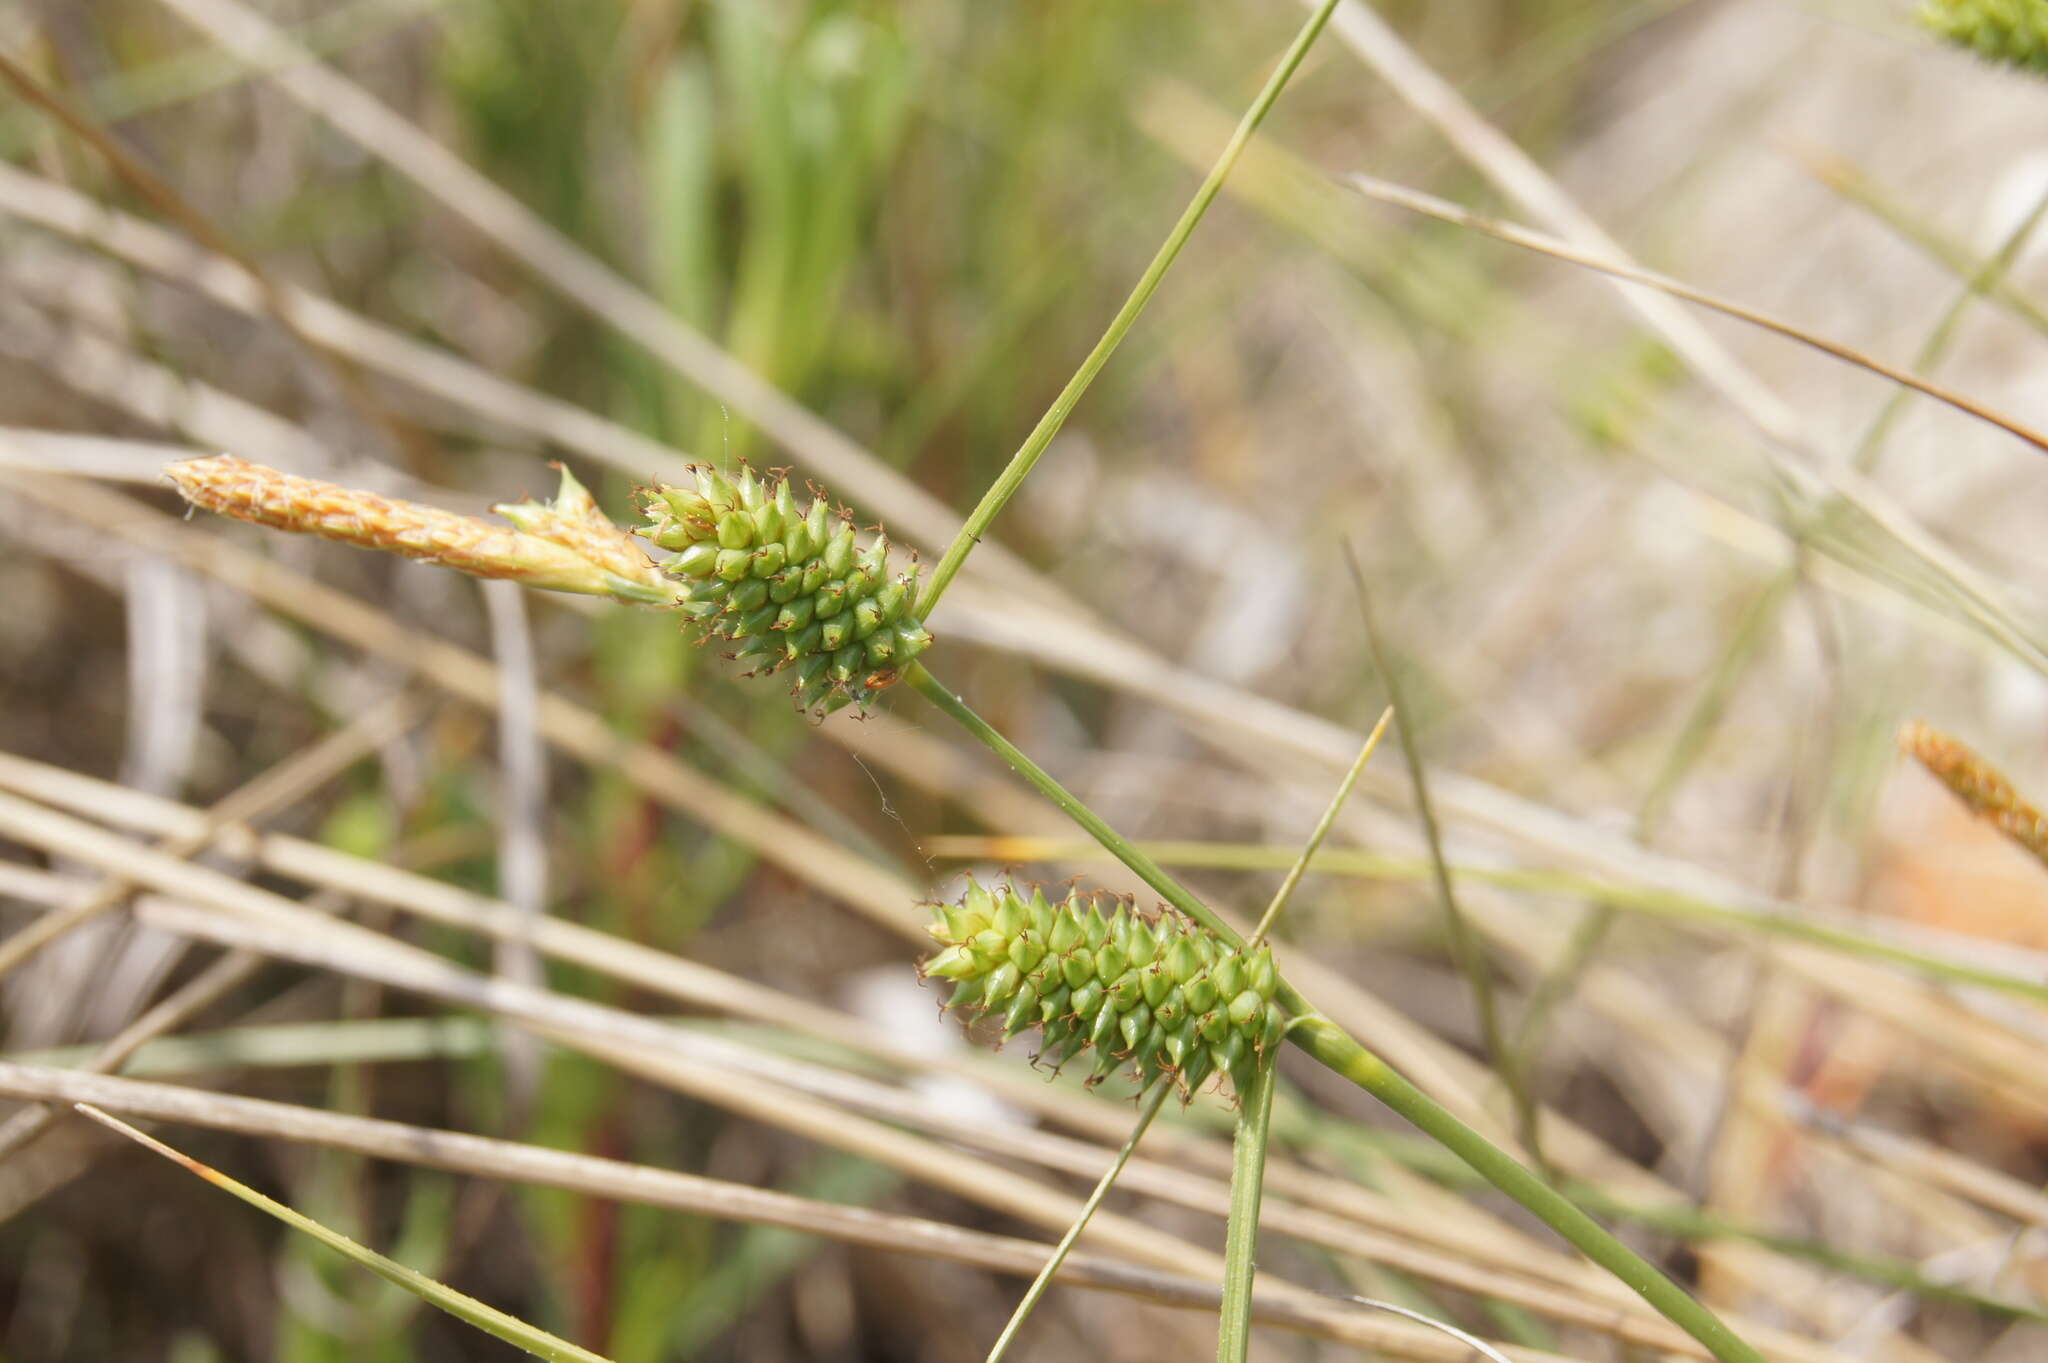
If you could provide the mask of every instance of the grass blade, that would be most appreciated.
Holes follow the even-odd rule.
[[[90,1104],[76,1104],[76,1111],[186,1168],[190,1172],[323,1243],[372,1272],[442,1310],[530,1354],[554,1363],[608,1363],[603,1357],[561,1339],[457,1291],[380,1254],[184,1154]]]
[[[1535,1107],[1515,1063],[1515,1054],[1504,1038],[1485,953],[1460,908],[1443,850],[1441,835],[1408,705],[1402,696],[1400,679],[1392,667],[1373,611],[1370,592],[1355,552],[1346,544],[1346,562],[1353,579],[1372,661],[1386,688],[1394,718],[1453,958],[1468,983],[1486,1050],[1513,1101],[1522,1145],[1540,1160]]]
[[[1173,1092],[1173,1084],[1161,1080],[1145,1103],[1132,1132],[1029,1288],[987,1356],[987,1363],[999,1363],[1040,1300],[1094,1214],[1120,1175],[1169,1094]]]
[[[1337,7],[1339,0],[1321,0],[1280,60],[1197,191],[1102,336],[967,519],[942,556],[915,612],[926,619],[973,549],[1020,486],[1138,318],[1206,212],[1243,151]]]
[[[1935,382],[1849,346],[1734,301],[1714,295],[1666,275],[1581,249],[1566,241],[1510,223],[1488,218],[1426,193],[1359,173],[1341,177],[1339,183],[1363,196],[1480,233],[1502,241],[1629,282],[1649,286],[1787,338],[1902,385],[2016,436],[2037,450],[2048,454],[2048,436],[1975,400]]]
[[[1249,938],[1255,942],[1264,937],[1288,902],[1317,852],[1372,755],[1383,738],[1395,714],[1390,705],[1384,711],[1363,744],[1355,761],[1341,782],[1331,801]]]
[[[1402,1306],[1378,1299],[1352,1295],[1345,1299],[1357,1304],[1388,1312],[1441,1331],[1469,1347],[1476,1355],[1495,1363],[1509,1363],[1507,1357],[1487,1342],[1457,1327]]]

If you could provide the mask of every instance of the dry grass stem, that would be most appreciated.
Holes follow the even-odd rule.
[[[287,1237],[221,1234],[244,1210],[117,1150],[77,1103],[198,1137],[335,1233],[524,1304],[602,1354],[938,1357],[986,1345],[1101,1168],[1131,1131],[1130,1088],[1033,1070],[1071,1018],[1002,1009],[1008,1052],[941,1020],[909,961],[962,874],[1164,895],[1223,936],[1285,911],[1274,958],[1309,1052],[1433,1139],[1339,1097],[1328,1071],[1284,1067],[1263,1180],[1258,1353],[1560,1363],[1632,1355],[1828,1363],[2032,1359],[2048,1335],[2048,1099],[2038,1058],[2048,1039],[2048,816],[1978,752],[1899,713],[1916,696],[2020,769],[2048,736],[2048,554],[2028,532],[2041,436],[2042,86],[1899,20],[1859,25],[1763,0],[1537,0],[1463,15],[1346,0],[1246,16],[1240,42],[1121,6],[1001,7],[965,30],[932,7],[425,0],[148,0],[23,14],[0,81],[0,380],[0,1016],[3,1353],[65,1362],[177,1352],[445,1353],[415,1302]],[[735,684],[669,608],[710,607],[757,654],[824,600],[663,576],[801,554],[777,503],[705,518],[683,492],[637,537],[603,514],[741,461],[948,558],[936,665],[852,723]],[[1214,1329],[1233,1114],[1202,1092],[1162,1111],[1053,1292],[1016,1354],[1181,1357]],[[1074,369],[1193,179],[1207,208],[1169,285],[1062,427]],[[1348,543],[1396,648],[1404,746],[1429,755],[1427,794],[1359,751],[1375,698],[1343,565]],[[207,1272],[130,1253],[132,1180],[158,1178],[195,1203]],[[1331,22],[1256,146],[1234,116],[1265,36]],[[986,992],[1043,966],[1023,941],[976,955]],[[970,548],[954,509],[1010,495],[1000,543]],[[1059,968],[1070,993],[1124,974],[1114,955]],[[484,584],[328,548],[318,537],[458,569]],[[1482,965],[1494,1016],[1479,1022],[1458,966]],[[174,490],[266,533],[179,512]],[[1564,1229],[1571,1251],[1485,1189]],[[1399,1321],[1330,1290],[1402,1302]]]
[[[192,828],[164,841],[159,849],[177,857],[202,851],[223,827],[259,819],[302,798],[411,725],[418,709],[411,697],[400,694],[364,712],[356,720],[283,763],[270,768],[218,803]],[[121,905],[132,885],[114,876],[57,913],[41,918],[0,943],[0,976],[4,976],[65,933]]]
[[[1101,1099],[1087,1101],[984,1065],[909,1053],[857,1019],[649,948],[550,917],[531,924],[532,941],[540,951],[691,1005],[791,1029],[859,1051],[911,1072],[951,1073],[991,1087],[1005,1100],[1087,1132],[1097,1142],[1114,1141],[1127,1105]],[[500,940],[529,930],[509,908],[454,887],[284,835],[266,834],[232,843],[235,852],[280,875],[322,886]],[[1598,1290],[1603,1280],[1572,1259],[1558,1257],[1498,1225],[1473,1221],[1470,1231],[1443,1216],[1418,1229],[1408,1211],[1343,1182],[1276,1158],[1267,1174],[1272,1187],[1381,1231],[1415,1235],[1453,1254],[1580,1290]],[[171,831],[189,823],[198,812],[130,792],[124,802],[115,788],[0,756],[0,784],[85,815],[114,811],[116,824],[138,831]],[[1100,1159],[1101,1149],[1013,1128],[991,1133],[973,1122],[940,1127],[949,1138],[1020,1154],[1053,1169]],[[1215,1178],[1188,1180],[1143,1158],[1134,1165],[1127,1185],[1214,1209],[1228,1201],[1225,1186]],[[1217,1173],[1227,1169],[1228,1151],[1163,1131],[1156,1134],[1178,1165],[1202,1164]],[[13,892],[57,903],[65,891],[23,884]],[[1633,1297],[1616,1291],[1616,1300],[1641,1309]],[[1169,1181],[1163,1188],[1146,1182],[1156,1175]]]
[[[705,1037],[681,1039],[668,1027],[652,1032],[638,1019],[616,1021],[610,1033],[582,1018],[602,1014],[523,988],[498,988],[446,966],[430,966],[413,952],[389,959],[352,945],[353,935],[322,943],[310,928],[254,925],[152,898],[143,908],[152,925],[481,1007],[652,1080],[740,1112],[865,1154],[903,1170],[1053,1227],[1059,1218],[1038,1210],[1028,1183],[1016,1199],[969,1166],[955,1183],[928,1143],[896,1135],[846,1110],[926,1130],[940,1138],[1058,1171],[1100,1161],[1101,1148],[1024,1130],[991,1131],[983,1121],[944,1117],[888,1089],[792,1062],[725,1050]],[[1696,1344],[1660,1320],[1617,1285],[1589,1273],[1586,1266],[1512,1238],[1479,1239],[1447,1230],[1420,1236],[1443,1246],[1441,1251],[1419,1249],[1413,1212],[1328,1183],[1301,1187],[1328,1211],[1273,1199],[1263,1218],[1272,1231],[1523,1307],[1553,1319],[1688,1356],[1702,1356]],[[1220,1182],[1140,1159],[1126,1171],[1123,1187],[1220,1217],[1228,1208],[1228,1189]],[[1840,1363],[1836,1355],[1794,1335],[1748,1326],[1787,1360]],[[308,846],[297,856],[273,859],[277,869],[305,876],[308,855],[344,862],[340,854]],[[577,931],[570,925],[542,919],[536,943],[546,951]],[[105,845],[72,828],[66,850],[89,857]],[[741,1072],[794,1085],[779,1095],[771,1083],[739,1089],[731,1077]],[[1132,1228],[1111,1217],[1104,1233],[1130,1240]],[[632,972],[626,977],[658,987],[669,975]],[[1157,1251],[1169,1258],[1189,1251],[1161,1244]],[[604,958],[573,952],[570,958],[594,965]],[[654,955],[619,942],[617,952]]]
[[[420,667],[428,677],[475,704],[494,705],[498,692],[489,665],[457,648],[412,635],[362,605],[272,564],[189,534],[122,498],[69,482],[22,478],[17,485],[57,509],[181,557],[294,617],[373,652]],[[620,747],[595,718],[549,696],[542,705],[543,730],[552,742],[585,760],[614,765],[660,800],[685,797],[679,807],[741,837],[835,897],[878,914],[879,920],[917,941],[922,933],[906,906],[915,896],[900,882],[886,888],[859,859],[757,810],[728,822],[725,810],[737,811],[735,798],[690,776],[669,756]],[[1341,976],[1305,957],[1288,965],[1288,972],[1348,1028],[1364,1038],[1474,1126],[1506,1144],[1513,1140],[1485,1105],[1488,1074],[1456,1049]],[[1655,1175],[1616,1155],[1563,1115],[1545,1112],[1550,1157],[1577,1176],[1604,1182],[1644,1201],[1665,1201],[1680,1195]],[[1790,1281],[1771,1253],[1739,1244],[1719,1251],[1725,1262],[1742,1263],[1746,1280],[1759,1288]],[[1584,853],[1588,840],[1559,833],[1557,842]],[[1523,805],[1541,837],[1547,816]],[[1475,789],[1449,778],[1442,785]],[[964,581],[954,599],[973,589]],[[1303,717],[1285,722],[1298,727],[1309,722]]]
[[[676,1171],[455,1132],[142,1081],[106,1078],[0,1062],[0,1093],[34,1101],[84,1103],[135,1116],[339,1149],[390,1161],[579,1192],[593,1197],[794,1230],[871,1248],[969,1264],[1019,1278],[1035,1274],[1047,1253],[1044,1245],[898,1214],[825,1202]],[[1260,1300],[1254,1316],[1276,1327],[1371,1348],[1419,1363],[1457,1363],[1458,1353],[1427,1346],[1424,1332],[1372,1329],[1370,1319],[1331,1300]],[[1156,1269],[1085,1251],[1071,1255],[1058,1276],[1061,1283],[1113,1291],[1184,1309],[1215,1310],[1217,1290],[1199,1277]],[[1517,1363],[1562,1363],[1559,1355],[1514,1349]]]

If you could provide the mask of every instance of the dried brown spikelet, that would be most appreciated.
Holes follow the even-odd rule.
[[[597,595],[622,595],[637,599],[673,600],[648,563],[637,578],[618,572],[611,561],[595,560],[560,539],[501,526],[441,509],[288,474],[229,455],[172,462],[165,474],[190,504],[216,513],[294,533],[305,533],[448,567],[477,577],[509,579],[536,588]],[[521,510],[547,510],[539,504],[526,503]]]
[[[1901,749],[1916,760],[1976,816],[1984,820],[2043,862],[2048,864],[2048,817],[2019,794],[2011,782],[1959,741],[1921,721],[1913,721],[1902,730],[1898,739]]]

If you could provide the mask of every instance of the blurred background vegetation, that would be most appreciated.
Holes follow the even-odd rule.
[[[841,1008],[938,1055],[960,1046],[913,977],[914,944],[846,882],[845,864],[938,895],[967,867],[1129,883],[1079,850],[1002,841],[1068,830],[910,696],[820,725],[687,642],[671,616],[500,599],[432,570],[213,522],[154,529],[188,544],[223,540],[372,606],[400,643],[382,654],[286,614],[47,479],[66,472],[162,514],[177,510],[153,470],[195,447],[470,509],[548,489],[561,458],[621,517],[657,454],[789,466],[932,556],[944,540],[896,516],[898,488],[970,508],[1099,334],[1297,25],[1298,5],[804,0],[264,0],[251,6],[396,115],[398,146],[444,146],[560,235],[523,261],[469,181],[404,174],[364,142],[370,115],[234,54],[235,0],[30,0],[0,8],[0,47],[95,134],[20,96],[0,106],[0,751],[203,809],[338,731],[361,749],[259,822]],[[1829,915],[2040,983],[2048,929],[2042,873],[1891,754],[1898,724],[1922,713],[2048,790],[2040,451],[1782,340],[1708,318],[1709,336],[1803,431],[1791,445],[1592,274],[1359,199],[1329,178],[1357,170],[1528,219],[1337,26],[1320,43],[1150,309],[995,533],[1035,577],[977,565],[934,620],[933,667],[1128,835],[1170,840],[1212,903],[1257,908],[1388,694],[1369,668],[1344,549],[1372,580],[1459,859],[1536,877],[1467,891],[1525,1060],[1524,1092],[1608,1147],[1546,1152],[1714,1301],[1861,1359],[2042,1357],[2048,1094],[2042,1001],[1958,990],[1743,927],[1602,913],[1667,898]],[[2048,187],[2048,90],[1916,32],[1908,6],[1817,0],[1441,0],[1376,7],[1417,56],[1527,153],[1648,264],[1917,369],[2037,424],[2048,262],[2027,236]],[[981,1356],[1018,1283],[921,1257],[233,1134],[165,1128],[185,1148],[400,1259],[619,1360],[948,1360]],[[292,1102],[506,1137],[1044,1240],[1055,1234],[864,1156],[361,978],[280,962],[252,971],[130,1069]],[[0,1165],[0,1355],[9,1360],[441,1360],[510,1354],[162,1163],[61,1122]],[[1382,1010],[1378,1046],[1514,1129],[1446,943],[1397,763],[1385,758],[1332,844],[1392,859],[1308,881],[1288,933]],[[4,979],[7,1052],[69,1062],[206,968],[211,951],[105,913]],[[157,266],[97,234],[91,203],[152,223],[559,404],[546,421],[466,377],[446,389],[279,324],[261,289],[224,308],[174,241]],[[1284,1135],[1295,1157],[1433,1217],[1520,1228],[1365,1105],[1304,1069]],[[1267,1264],[1316,1286],[1385,1295],[1536,1350],[1620,1359],[1632,1345],[1400,1265],[1279,1239]],[[461,646],[587,709],[670,768],[585,746],[527,763],[536,723],[407,667],[407,639]],[[1158,1359],[1207,1349],[1203,1317],[1068,1288],[1048,1300],[1018,1356]],[[826,425],[667,355],[581,271],[603,266]],[[361,922],[483,971],[537,970],[521,953],[350,896],[325,890]],[[675,1015],[677,1001],[587,966],[549,964],[551,988],[637,1012]],[[719,1035],[864,1074],[881,1070],[795,1032],[693,1014]],[[722,798],[807,830],[849,863],[763,855],[776,829],[703,813]],[[905,1091],[982,1122],[1017,1120],[946,1079],[891,1071]],[[1213,1249],[1220,1218],[1135,1197],[1111,1204]],[[1359,1357],[1355,1346],[1265,1331],[1267,1358]],[[14,837],[9,865],[88,878],[96,869]],[[1844,1122],[1911,1143],[1887,1158],[1842,1137]],[[21,931],[33,896],[0,883],[0,918]],[[257,883],[301,898],[306,882],[257,867]],[[817,463],[849,439],[866,473]],[[1047,1177],[1083,1189],[1107,1156]]]

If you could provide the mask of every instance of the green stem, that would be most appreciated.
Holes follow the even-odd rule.
[[[270,1198],[91,1105],[82,1103],[74,1105],[77,1111],[176,1163],[204,1180],[315,1239],[414,1296],[548,1363],[608,1363],[607,1359],[460,1292],[352,1240],[288,1206]]]
[[[1327,1067],[1372,1094],[1525,1207],[1699,1341],[1722,1363],[1766,1363],[1762,1355],[1745,1343],[1706,1308],[1540,1179],[1432,1100],[1318,1011],[1293,987],[1282,980],[1277,997],[1295,1018],[1288,1038]],[[912,664],[904,680],[985,745],[1179,911],[1233,943],[1243,940],[1223,920],[1023,753],[920,664]]]
[[[1638,1205],[1615,1199],[1595,1186],[1570,1184],[1573,1198],[1602,1214],[1679,1236],[1695,1244],[1731,1239],[1756,1244],[1786,1256],[1802,1258],[1823,1267],[1913,1293],[1918,1296],[2020,1320],[2048,1324],[2048,1309],[2022,1302],[2009,1301],[1930,1277],[1911,1261],[1856,1253],[1813,1241],[1760,1229],[1687,1205]]]
[[[1699,1245],[1716,1241],[1739,1241],[1898,1289],[2000,1316],[2048,1322],[2048,1308],[2003,1299],[1935,1280],[1909,1260],[1851,1253],[1814,1240],[1787,1235],[1716,1215],[1686,1203],[1640,1204],[1616,1198],[1595,1184],[1567,1180],[1560,1189],[1585,1210],[1608,1219],[1655,1229]],[[1276,1115],[1283,1140],[1332,1156],[1343,1167],[1363,1170],[1379,1159],[1391,1161],[1450,1189],[1471,1190],[1487,1186],[1481,1177],[1434,1142],[1385,1129],[1365,1129],[1350,1121],[1315,1114],[1297,1105]]]
[[[904,675],[904,682],[934,704],[1007,763],[1016,772],[1065,813],[1112,855],[1132,870],[1173,907],[1234,945],[1242,942],[1241,936],[1134,844],[1113,829],[1013,744],[919,663],[913,662]],[[1300,1011],[1297,1000],[1281,1000],[1292,1011]]]
[[[1226,1234],[1226,1266],[1222,1292],[1217,1348],[1218,1363],[1244,1363],[1248,1353],[1260,1209],[1275,1086],[1275,1056],[1269,1052],[1256,1067],[1252,1091],[1239,1096],[1242,1105],[1234,1141],[1229,1217]]]
[[[1561,1194],[1441,1106],[1326,1018],[1311,1016],[1296,1019],[1288,1038],[1330,1069],[1357,1084],[1536,1215],[1589,1258],[1639,1294],[1658,1311],[1704,1345],[1721,1363],[1767,1363],[1763,1356],[1703,1306]]]
[[[915,613],[926,620],[969,554],[1023,482],[1140,315],[1221,188],[1241,154],[1338,5],[1338,0],[1322,0],[1302,27],[1238,125],[1228,143],[1105,332],[975,508],[941,558]]]
[[[1096,1211],[1118,1178],[1173,1087],[1173,1083],[1161,1080],[1142,1109],[1137,1122],[1112,1165],[1105,1173],[1029,1288],[987,1356],[986,1363],[999,1363]]]
[[[1371,731],[1307,842],[1297,857],[1262,917],[1249,935],[1249,940],[1256,943],[1265,937],[1291,897],[1322,844],[1393,718],[1393,708],[1389,705]]]
[[[1352,576],[1373,666],[1380,676],[1390,702],[1452,954],[1467,983],[1474,1002],[1482,1043],[1514,1105],[1520,1142],[1540,1166],[1544,1164],[1537,1107],[1517,1065],[1516,1055],[1504,1038],[1486,954],[1459,905],[1445,856],[1412,715],[1378,626],[1368,586],[1356,553],[1346,544],[1346,562]]]

